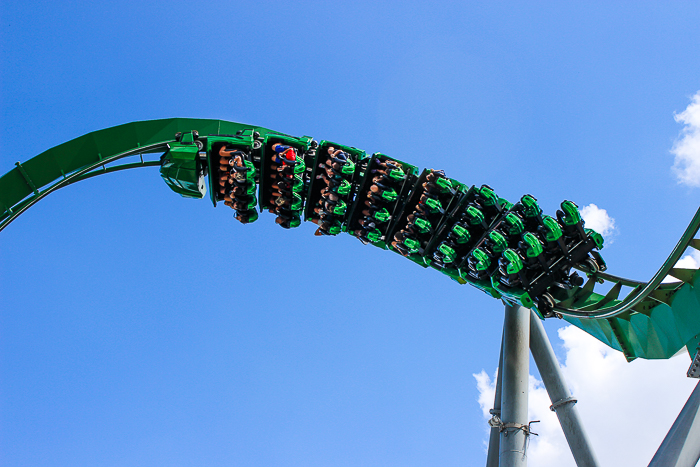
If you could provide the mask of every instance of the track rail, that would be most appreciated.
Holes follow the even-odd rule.
[[[41,190],[34,188],[34,192],[30,197],[23,200],[10,208],[5,208],[4,218],[0,221],[0,231],[4,230],[10,223],[32,206],[42,199],[55,191],[68,185],[100,175],[125,170],[145,167],[160,166],[160,160],[143,160],[143,154],[148,154],[152,152],[162,151],[167,148],[167,143],[158,143],[109,157],[92,164],[89,164],[65,176],[58,181]],[[107,167],[107,164],[113,163],[122,159],[132,157],[137,155],[141,157],[140,162],[136,162]],[[27,173],[27,180],[32,180],[30,179]]]
[[[154,161],[144,161],[142,156],[140,161],[117,166],[107,167],[110,163],[134,156],[164,152],[176,133],[197,128],[203,133],[234,133],[242,129],[253,128],[264,136],[272,130],[256,126],[220,120],[202,119],[173,118],[129,123],[89,133],[49,149],[23,163],[17,162],[14,169],[0,177],[0,231],[34,204],[56,190],[81,180],[103,174],[121,170],[160,165]]]
[[[568,297],[558,299],[554,307],[555,314],[582,329],[608,345],[623,352],[628,361],[637,358],[670,358],[685,346],[693,356],[700,340],[700,275],[698,270],[682,269],[674,267],[688,247],[700,250],[700,239],[695,238],[700,227],[700,208],[674,249],[651,280],[644,282],[619,277],[606,272],[586,271],[589,279],[582,287],[573,288]],[[57,190],[73,183],[107,173],[135,168],[161,165],[160,155],[173,143],[175,133],[196,130],[201,134],[233,134],[240,130],[253,130],[264,137],[269,133],[288,136],[262,127],[217,120],[175,118],[131,123],[90,133],[50,149],[23,163],[17,163],[15,168],[0,178],[0,231],[37,202]],[[613,284],[608,293],[600,294],[595,292],[595,286],[606,282]],[[668,283],[662,282],[668,275],[677,278],[677,282]],[[144,158],[143,154],[159,154],[158,159]],[[111,165],[138,156],[138,161]],[[619,298],[624,286],[631,289],[624,297]]]
[[[700,251],[700,239],[695,238],[700,228],[700,209],[698,209],[676,246],[655,275],[647,282],[636,281],[601,272],[591,275],[588,283],[566,300],[558,302],[553,310],[567,320],[614,348],[623,352],[628,361],[637,358],[670,358],[683,346],[679,345],[682,341],[692,357],[700,344],[700,286],[700,271],[674,267],[688,247]],[[593,292],[593,285],[606,282],[613,284],[605,296]],[[623,299],[619,298],[623,286],[631,289]],[[679,280],[674,282],[662,282],[669,276]]]
[[[563,306],[561,301],[554,307],[555,311],[565,316],[593,318],[611,318],[630,311],[648,299],[652,303],[661,303],[665,302],[658,296],[659,291],[673,292],[685,283],[692,284],[696,271],[691,269],[673,268],[689,246],[700,251],[700,240],[694,238],[700,226],[700,209],[699,209],[674,249],[661,267],[648,283],[631,280],[605,273],[598,273],[592,274],[591,279],[600,282],[612,282],[615,289],[626,286],[635,288],[623,299],[606,301],[599,300],[592,304],[580,309],[574,309]],[[581,289],[578,293],[571,297],[570,302],[574,302],[581,299],[585,292]],[[681,281],[663,284],[662,281],[670,275]],[[609,302],[615,302],[611,306],[606,306]],[[653,293],[657,293],[657,297],[654,297]]]

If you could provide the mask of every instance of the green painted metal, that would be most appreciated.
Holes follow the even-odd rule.
[[[261,162],[261,178],[259,203],[261,210],[275,208],[274,203],[270,203],[271,189],[268,176],[272,169],[272,162],[270,158],[274,151],[272,149],[273,145],[278,144],[293,147],[302,158],[310,148],[312,138],[308,137],[303,137],[299,138],[280,134],[271,133],[264,137],[263,148],[263,159]],[[295,219],[300,218],[303,210],[303,203],[306,193],[299,189],[296,202],[292,203],[291,210]],[[306,169],[305,165],[301,163],[295,168],[295,174],[299,169],[302,171]]]
[[[623,352],[628,360],[638,358],[670,358],[685,346],[691,355],[695,353],[700,337],[700,277],[699,270],[679,269],[674,266],[688,247],[700,250],[700,240],[694,238],[700,227],[700,210],[699,208],[686,230],[672,252],[661,267],[649,282],[638,282],[601,272],[591,274],[590,291],[584,287],[566,301],[558,303],[554,310],[562,315],[566,320],[589,333],[608,345]],[[610,282],[614,285],[606,295],[600,295],[591,291],[595,282]],[[623,285],[633,289],[622,299],[618,298]],[[679,282],[661,283],[669,275],[678,278]]]
[[[332,147],[334,151],[339,150],[343,151],[349,155],[349,160],[353,163],[343,167],[342,176],[347,183],[344,183],[343,190],[338,192],[344,202],[348,203],[352,201],[350,197],[352,185],[359,183],[363,174],[360,171],[357,164],[369,157],[363,150],[324,140],[318,144],[317,152],[319,156],[319,160],[325,160],[328,156],[328,149]],[[319,215],[313,211],[313,206],[317,203],[321,196],[320,189],[316,190],[312,190],[312,184],[309,182],[308,191],[306,195],[307,201],[304,212],[304,219],[308,221],[314,221],[319,219]],[[321,174],[321,170],[316,163],[311,169],[310,180],[314,180]],[[346,220],[350,213],[347,210],[342,220]]]
[[[209,150],[215,140],[255,140],[292,142],[305,152],[313,145],[310,137],[297,138],[256,126],[218,120],[174,118],[130,123],[90,133],[50,149],[23,163],[19,163],[0,179],[0,230],[38,201],[59,188],[102,174],[139,167],[160,166],[167,183],[179,193],[198,197],[202,196],[201,176],[205,171],[211,173],[211,157],[207,166],[203,165],[198,151],[182,147],[191,145],[175,141],[174,134],[197,131]],[[695,238],[700,226],[700,208],[674,250],[651,280],[647,282],[634,281],[596,270],[594,263],[580,268],[588,275],[588,281],[581,287],[576,287],[566,297],[556,297],[554,312],[613,348],[622,351],[629,361],[635,358],[669,358],[685,346],[693,355],[700,341],[700,274],[698,270],[673,268],[688,246],[700,250],[700,239]],[[443,182],[445,189],[456,188],[463,193],[462,201],[476,192],[484,201],[484,209],[498,208],[502,214],[496,218],[503,221],[508,235],[523,233],[519,219],[507,215],[514,205],[497,196],[489,187],[469,188],[450,179]],[[504,295],[501,287],[490,280],[473,279],[464,274],[460,266],[448,263],[449,267],[436,268],[460,284],[468,283],[497,298],[502,298],[514,304],[533,306],[531,297],[511,291]],[[435,230],[451,233],[456,245],[472,242],[464,228],[444,216]],[[504,239],[488,234],[489,241],[505,252],[509,273],[518,272],[522,266]],[[397,195],[399,205],[407,200],[418,177],[417,167],[401,163],[410,176]],[[534,199],[527,194],[520,202],[525,223],[543,213]],[[578,213],[573,203],[565,202],[559,220],[564,227],[576,225]],[[562,233],[555,219],[545,215],[548,242],[560,242]],[[471,209],[464,212],[464,219],[473,225],[485,224],[483,211]],[[543,245],[524,234],[523,239],[529,247],[526,256],[534,258],[541,254]],[[432,240],[426,250],[439,251],[447,258],[455,253],[451,247]],[[408,258],[424,266],[435,266],[431,258],[414,254]],[[611,282],[613,287],[604,295],[594,292],[596,284]],[[602,237],[586,228],[586,235],[602,248]],[[116,161],[140,155],[140,161],[112,166]],[[364,185],[370,176],[358,169],[356,174],[364,176],[353,180]],[[182,161],[177,168],[168,167],[166,162],[178,158]],[[163,154],[156,160],[143,160],[143,154]],[[435,212],[453,210],[450,206],[435,205]],[[374,239],[372,243],[387,250],[385,240]],[[475,263],[484,265],[490,259],[482,254]],[[667,275],[677,278],[679,282],[661,283]],[[623,298],[619,297],[623,286],[633,289]],[[417,243],[413,246],[418,252],[423,245]],[[419,224],[424,232],[430,227]],[[480,251],[474,250],[473,255],[479,257]],[[376,153],[372,159],[385,156]],[[255,133],[257,138],[244,138]]]
[[[215,207],[218,201],[224,198],[220,193],[217,177],[213,176],[219,172],[216,168],[219,163],[218,151],[222,146],[251,152],[260,149],[261,142],[256,143],[256,137],[258,134],[251,130],[243,130],[237,135],[215,135],[217,136],[208,135],[206,150],[209,157],[207,157],[207,171],[209,175],[209,185],[210,199]]]
[[[390,159],[399,164],[401,170],[390,171],[389,176],[395,179],[401,186],[397,194],[397,199],[390,203],[392,212],[406,200],[410,193],[414,184],[418,178],[419,171],[417,167],[402,161],[395,158]],[[387,245],[389,238],[392,234],[399,215],[395,215],[388,224],[385,231],[376,230],[369,239],[371,244],[382,249],[388,249]],[[359,226],[357,223],[361,216],[362,207],[357,201],[351,208],[348,214],[348,219],[347,227],[350,232]],[[372,183],[373,174],[366,170],[361,179],[358,183],[361,190],[366,191]],[[376,161],[389,159],[386,155],[378,152],[372,155],[367,161],[367,168],[373,167]],[[424,267],[428,267],[423,258],[415,255],[409,255],[409,259]]]
[[[167,185],[174,191],[185,197],[201,199],[206,192],[204,178],[204,169],[199,155],[204,143],[195,140],[197,133],[187,132],[178,137],[179,141],[168,144],[168,150],[163,156],[160,172]]]
[[[89,133],[54,147],[17,166],[0,178],[0,231],[4,228],[28,207],[57,189],[70,184],[73,179],[104,165],[133,155],[163,152],[167,150],[167,144],[174,142],[175,133],[196,130],[202,135],[213,134],[234,134],[240,130],[253,128],[264,136],[272,130],[254,126],[220,120],[175,118],[167,119],[133,122]]]

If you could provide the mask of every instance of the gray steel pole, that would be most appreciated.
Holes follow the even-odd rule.
[[[529,343],[530,325],[530,310],[524,307],[507,305],[505,309],[503,357],[502,398],[502,420],[499,455],[500,459],[499,467],[527,467],[527,455],[526,451],[529,437],[528,416]]]
[[[502,336],[499,359],[497,376],[493,409],[489,411],[492,415],[491,421],[500,421],[501,413],[501,404],[503,364],[503,336]],[[490,423],[491,427],[486,467],[498,467],[499,461],[499,447],[500,433],[499,426]]]
[[[576,400],[572,396],[565,382],[551,344],[547,336],[541,321],[535,313],[530,311],[530,347],[533,357],[552,403],[551,409],[555,411],[577,466],[582,467],[595,467],[599,465],[593,452],[575,406]]]
[[[700,459],[700,381],[696,386],[658,450],[650,462],[649,467],[694,467]]]

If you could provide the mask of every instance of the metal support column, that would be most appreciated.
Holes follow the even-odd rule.
[[[524,307],[507,305],[505,309],[503,357],[502,398],[502,420],[499,455],[500,459],[499,467],[527,467],[527,455],[526,451],[529,437],[528,412],[529,345],[530,323],[530,310]]]
[[[503,336],[502,336],[496,383],[494,402],[493,408],[490,411],[492,417],[488,424],[491,426],[486,467],[498,467],[499,461],[499,447],[500,433],[499,424],[501,420],[501,404],[503,364]]]
[[[700,381],[696,386],[650,463],[648,467],[694,467],[700,459]]]
[[[575,406],[576,400],[572,396],[565,382],[551,344],[547,336],[541,321],[534,312],[530,311],[530,349],[549,396],[552,403],[551,409],[556,412],[561,426],[577,466],[582,467],[598,467],[598,463],[593,452]]]

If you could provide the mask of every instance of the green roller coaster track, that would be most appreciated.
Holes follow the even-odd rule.
[[[700,250],[700,239],[694,238],[700,227],[700,212],[699,208],[674,249],[655,275],[646,283],[620,277],[601,271],[581,270],[587,274],[587,281],[556,301],[553,307],[553,315],[564,319],[592,335],[609,346],[622,352],[629,361],[636,358],[655,359],[667,359],[686,347],[692,357],[696,354],[700,340],[700,270],[674,268],[675,265],[688,247]],[[206,135],[233,135],[240,131],[257,132],[262,139],[269,135],[284,139],[287,135],[264,128],[220,120],[173,118],[129,123],[89,133],[52,148],[25,162],[21,163],[0,178],[0,230],[4,229],[16,218],[37,202],[58,189],[88,178],[111,172],[141,167],[162,166],[162,156],[175,143],[174,134],[195,130],[206,139]],[[610,287],[606,293],[596,293],[595,286],[607,282]],[[669,283],[661,282],[669,275],[679,280]],[[629,290],[621,297],[624,288]]]

